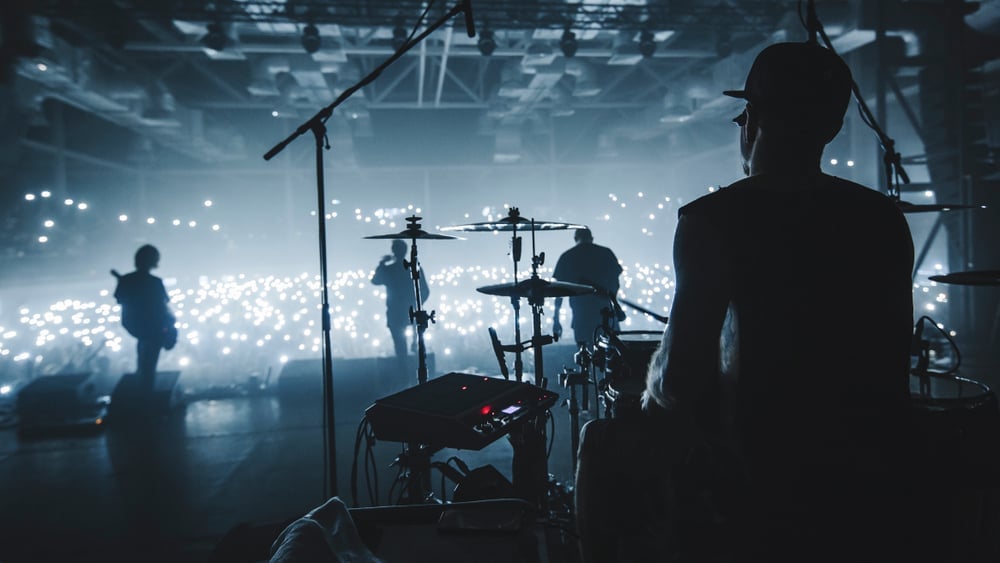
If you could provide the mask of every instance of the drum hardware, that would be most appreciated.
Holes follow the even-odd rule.
[[[415,323],[417,327],[418,359],[417,377],[418,385],[426,383],[428,374],[425,340],[424,334],[430,323],[435,323],[435,311],[428,312],[422,308],[422,299],[419,280],[421,275],[419,266],[417,240],[453,240],[459,237],[432,233],[422,230],[419,223],[422,218],[414,215],[406,218],[407,228],[401,232],[363,237],[367,239],[395,239],[410,240],[410,258],[402,264],[409,269],[414,288],[415,308],[410,306],[409,315],[411,324]],[[393,465],[400,466],[400,479],[404,481],[404,494],[407,503],[426,503],[431,496],[430,477],[430,459],[435,451],[424,444],[413,442],[406,442],[402,453],[394,460]]]
[[[929,212],[948,211],[962,209],[985,209],[988,207],[984,205],[952,204],[941,203],[937,204],[915,204],[897,199],[895,202],[898,209],[904,213],[914,213]]]
[[[517,381],[523,381],[523,352],[529,346],[521,343],[520,326],[520,297],[526,297],[533,308],[533,314],[540,314],[541,301],[546,297],[555,297],[557,291],[573,289],[563,287],[550,289],[547,285],[553,283],[538,279],[537,267],[544,262],[544,252],[540,255],[535,253],[535,232],[540,231],[561,230],[586,228],[582,225],[552,221],[542,221],[523,217],[517,207],[511,207],[507,216],[498,220],[446,227],[439,229],[445,232],[511,232],[511,243],[514,283],[495,286],[487,286],[477,289],[484,293],[491,289],[497,292],[487,294],[509,296],[514,312],[515,344],[506,346],[506,351],[513,351],[515,355],[514,367]],[[524,285],[518,285],[518,265],[521,259],[522,239],[517,234],[527,230],[531,231],[533,280]],[[536,349],[535,364],[535,384],[543,386],[541,346],[555,340],[550,337],[544,338],[540,336],[541,328],[540,318],[535,318],[533,325],[534,332],[530,345]]]
[[[1000,270],[975,270],[977,271],[954,272],[949,274],[929,276],[929,279],[940,283],[960,285],[977,286],[1000,286]]]
[[[570,416],[571,430],[571,461],[572,473],[576,474],[577,452],[579,448],[579,436],[580,432],[579,415],[580,409],[577,401],[576,390],[576,386],[586,386],[589,380],[589,373],[586,371],[571,371],[565,366],[559,376],[560,384],[569,389],[569,396],[565,403],[568,407]]]
[[[625,299],[619,299],[619,301],[629,307],[647,315],[660,322],[666,324],[668,321],[668,317],[660,315],[642,307],[636,304]]]
[[[644,389],[649,365],[659,345],[663,333],[656,331],[639,331],[611,332],[599,335],[595,343],[594,365],[603,371],[604,376],[598,383],[598,392],[603,402],[605,416],[609,418],[626,418],[636,416],[641,410],[641,396]]]
[[[420,271],[418,259],[417,239],[438,240],[454,240],[460,237],[430,233],[421,229],[419,222],[423,217],[411,216],[406,218],[408,224],[406,229],[400,232],[381,235],[376,235],[364,237],[366,239],[397,239],[410,240],[410,259],[403,264],[410,272],[413,283],[416,308],[411,307],[409,313],[411,323],[415,323],[417,327],[418,355],[418,384],[426,383],[427,379],[426,349],[424,335],[429,323],[435,322],[435,311],[423,311],[420,290]]]
[[[594,287],[543,280],[538,276],[538,267],[544,264],[545,254],[537,252],[535,234],[539,230],[558,230],[586,228],[582,225],[527,219],[521,216],[518,208],[511,208],[506,218],[490,222],[442,228],[443,231],[493,232],[502,231],[512,233],[511,243],[514,283],[480,287],[476,290],[488,295],[509,296],[514,313],[514,344],[504,346],[492,333],[491,338],[502,372],[506,367],[503,352],[515,352],[515,375],[518,382],[523,381],[523,352],[530,347],[534,353],[534,384],[543,389],[547,387],[547,379],[544,375],[543,354],[542,347],[555,341],[554,336],[542,334],[541,316],[545,298],[593,293]],[[545,416],[536,416],[510,433],[510,440],[514,450],[513,474],[515,487],[521,497],[546,510],[548,503],[547,492],[549,487],[547,465]],[[522,241],[517,232],[530,230],[532,257],[530,278],[522,281],[518,279],[518,264],[521,258]],[[520,301],[522,297],[527,299],[532,311],[532,338],[522,343],[520,331]]]

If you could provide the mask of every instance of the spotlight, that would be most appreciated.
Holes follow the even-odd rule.
[[[312,24],[307,24],[303,30],[301,40],[302,45],[305,51],[310,54],[317,52],[320,48],[321,44],[321,39],[317,27]]]
[[[559,45],[565,57],[570,58],[575,55],[578,49],[578,44],[576,38],[576,34],[572,31],[566,28],[560,40]]]
[[[408,37],[408,32],[404,28],[400,26],[396,26],[393,30],[392,44],[394,51],[398,51],[406,44]]]
[[[497,46],[495,41],[493,31],[486,29],[480,33],[480,37],[477,44],[481,54],[485,56],[490,56],[495,50]]]
[[[200,40],[206,47],[215,51],[222,51],[228,42],[228,39],[225,34],[222,25],[218,23],[212,23],[207,25],[207,34]]]
[[[641,31],[639,42],[639,53],[645,58],[651,58],[656,50],[656,45],[653,34],[647,30]]]

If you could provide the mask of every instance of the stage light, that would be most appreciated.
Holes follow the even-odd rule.
[[[305,51],[310,54],[317,52],[321,46],[321,40],[318,29],[314,24],[307,24],[303,30],[301,40],[302,45]]]
[[[206,47],[215,51],[222,51],[228,43],[228,39],[220,23],[212,23],[207,25],[207,31],[206,35],[202,37],[201,41]]]
[[[497,46],[492,30],[485,29],[480,33],[480,37],[477,43],[478,49],[483,56],[490,56],[495,50]]]
[[[641,32],[638,46],[640,54],[645,58],[651,58],[655,52],[656,48],[656,44],[654,40],[654,35],[647,30]]]
[[[561,37],[559,45],[565,57],[570,58],[574,56],[578,49],[578,45],[575,33],[569,29],[566,29]]]

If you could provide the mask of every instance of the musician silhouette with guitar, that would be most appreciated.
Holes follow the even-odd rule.
[[[114,295],[122,310],[122,324],[129,334],[137,339],[137,365],[136,374],[143,391],[152,393],[156,373],[156,369],[161,349],[171,350],[177,342],[176,320],[169,307],[169,298],[165,289],[162,279],[151,274],[151,270],[159,266],[160,252],[153,246],[148,244],[139,248],[134,256],[135,271],[121,276],[115,269],[110,272],[119,280]]]

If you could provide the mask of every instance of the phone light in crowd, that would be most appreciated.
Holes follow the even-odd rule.
[[[77,206],[79,210],[85,210],[89,207],[87,203],[83,202],[82,202],[77,205]]]
[[[36,64],[36,68],[41,72],[45,72],[48,70],[48,66],[44,63],[40,62]]]
[[[43,225],[47,228],[52,228],[54,225],[55,224],[53,220],[49,219],[49,220],[44,221]]]
[[[852,160],[849,160],[845,162],[848,167],[853,167],[855,164],[856,163]]]
[[[197,222],[193,220],[192,220],[188,222],[188,226],[191,228],[193,228],[197,226]]]
[[[205,200],[204,202],[204,206],[207,207],[211,207],[213,204],[212,200]]]
[[[213,224],[211,228],[212,228],[213,231],[219,231],[220,229],[220,225],[216,224]]]
[[[276,110],[272,110],[271,115],[271,116],[276,118],[280,115],[278,111]]]
[[[70,198],[68,198],[64,200],[64,204],[67,206],[71,206],[74,204],[74,200]]]
[[[43,235],[38,237],[38,242],[43,244],[47,242],[48,242],[49,238],[46,236]]]
[[[127,222],[128,220],[128,216],[125,214],[120,214],[118,218],[120,222]]]
[[[36,199],[36,198],[35,194],[31,193],[26,193],[24,197],[25,197],[25,200],[30,201],[32,201]]]
[[[179,226],[181,223],[182,222],[178,219],[174,219],[172,222],[172,225],[175,226]]]
[[[837,165],[839,161],[835,158],[833,158],[829,161],[831,165]]]
[[[154,217],[148,217],[146,220],[147,224],[153,225],[156,221]]]
[[[51,197],[51,192],[48,190],[43,190],[40,194],[42,198],[47,198]]]

